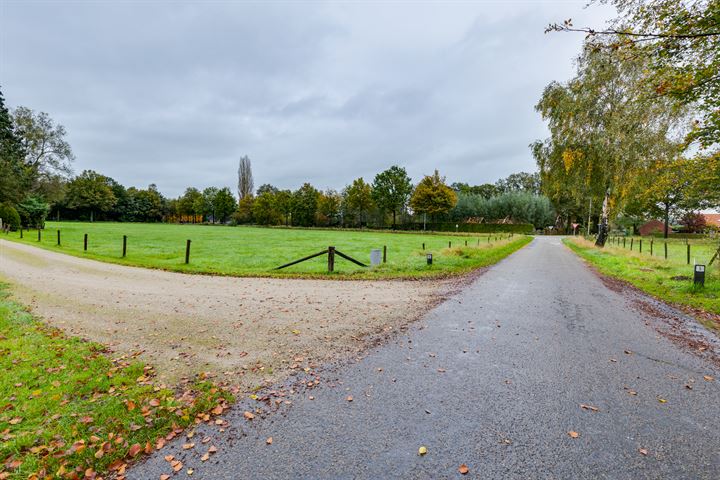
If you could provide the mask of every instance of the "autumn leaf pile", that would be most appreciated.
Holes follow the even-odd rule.
[[[166,440],[178,434],[188,425],[212,420],[213,411],[222,411],[230,397],[228,393],[205,381],[186,382],[181,392],[153,383],[154,371],[136,360],[138,353],[112,359],[101,345],[70,337],[37,321],[15,304],[0,297],[0,365],[4,374],[0,378],[0,480],[15,478],[31,479],[50,478],[82,479],[107,477],[110,473],[121,479],[129,462],[143,454],[163,447]]]

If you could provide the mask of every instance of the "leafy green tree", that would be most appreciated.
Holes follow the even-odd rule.
[[[288,226],[290,225],[290,221],[294,207],[294,197],[291,191],[287,190],[279,190],[274,196],[275,209],[283,216],[285,225]]]
[[[203,190],[202,195],[202,200],[201,204],[202,214],[206,221],[210,220],[214,224],[216,220],[215,202],[215,198],[219,190],[217,187],[208,187]]]
[[[457,196],[455,192],[445,184],[445,178],[440,176],[438,170],[435,170],[434,174],[429,176],[425,176],[416,187],[410,199],[410,205],[415,212],[428,215],[433,219],[438,215],[446,213],[452,209],[457,203]]]
[[[539,173],[532,173],[520,172],[512,174],[505,178],[498,180],[495,185],[496,189],[498,193],[505,193],[522,191],[537,195],[540,194],[540,178]]]
[[[192,217],[192,223],[195,223],[195,217],[198,215],[202,215],[202,206],[204,202],[203,194],[196,188],[192,187],[188,187],[178,201],[178,211],[180,215]]]
[[[116,199],[110,186],[108,177],[91,170],[84,170],[82,174],[70,181],[68,185],[67,197],[68,207],[75,209],[80,209],[89,212],[90,222],[94,221],[95,212],[107,212],[115,205]]]
[[[257,190],[256,194],[259,196],[264,193],[268,193],[275,194],[280,190],[278,188],[270,184],[262,184]]]
[[[645,57],[647,68],[643,69],[639,81],[647,95],[672,97],[684,105],[696,105],[701,116],[696,127],[690,131],[688,140],[699,140],[704,147],[720,144],[720,54],[720,3],[716,0],[602,0],[602,3],[611,3],[617,8],[619,16],[607,28],[575,27],[570,19],[560,24],[551,24],[546,31],[578,31],[587,34],[590,43],[623,61],[625,57]]]
[[[267,189],[262,191],[259,190],[253,208],[253,216],[257,224],[264,225],[275,225],[280,224],[283,220],[283,213],[278,209],[277,200],[278,192],[273,192]]]
[[[24,163],[25,151],[10,114],[5,104],[4,98],[0,90],[0,202],[10,202],[16,204],[22,200],[30,186],[29,175]]]
[[[547,194],[563,190],[562,194],[579,203],[586,199],[602,207],[596,244],[603,247],[607,238],[609,218],[621,212],[632,190],[630,181],[644,174],[655,159],[667,158],[668,146],[674,144],[669,138],[672,132],[678,129],[685,112],[676,108],[663,98],[645,99],[638,90],[645,66],[643,58],[627,57],[620,59],[605,49],[586,43],[583,54],[578,58],[576,75],[566,86],[553,82],[545,90],[536,108],[549,123],[551,137],[545,142],[535,142],[533,150]]]
[[[13,206],[6,202],[7,203],[0,203],[0,220],[2,220],[2,227],[8,226],[12,230],[18,230],[21,226],[21,220],[20,216],[18,212]]]
[[[37,195],[31,195],[18,205],[18,210],[23,224],[39,228],[43,227],[47,216],[50,210],[50,205],[43,201],[41,197]]]
[[[66,139],[66,131],[63,125],[57,124],[44,112],[37,113],[27,107],[18,107],[13,112],[13,121],[17,133],[23,146],[25,154],[25,166],[32,176],[33,186],[39,177],[50,175],[61,175],[67,177],[72,173],[71,162],[75,159],[72,150]]]
[[[403,211],[406,206],[413,189],[411,180],[404,168],[397,166],[393,166],[388,169],[376,175],[372,185],[372,196],[375,203],[381,210],[386,210],[392,212],[392,222],[393,230],[396,226],[396,219],[397,213]]]
[[[356,219],[357,225],[362,226],[367,219],[367,215],[373,206],[372,189],[370,185],[365,182],[363,178],[359,178],[354,180],[352,184],[346,187],[343,192],[343,208],[348,215]]]
[[[339,219],[341,212],[342,196],[334,190],[328,190],[325,192],[320,194],[318,202],[318,216],[319,214],[321,224],[330,226],[338,224]]]
[[[292,220],[294,225],[305,226],[312,226],[315,224],[320,192],[308,183],[304,183],[298,190],[293,193],[293,207]]]
[[[236,210],[237,204],[233,195],[229,188],[226,187],[219,190],[216,194],[214,200],[215,214],[221,223],[226,223],[231,214]]]
[[[239,224],[248,224],[254,222],[254,211],[256,199],[252,194],[245,196],[239,200],[237,209],[232,217],[234,223]]]

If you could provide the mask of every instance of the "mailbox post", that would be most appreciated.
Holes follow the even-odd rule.
[[[696,264],[694,267],[694,285],[698,286],[703,287],[705,282],[705,265]]]

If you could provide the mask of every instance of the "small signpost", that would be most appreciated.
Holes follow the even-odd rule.
[[[696,286],[703,287],[705,282],[705,265],[696,264],[694,267],[694,285]]]
[[[433,255],[432,253],[428,253],[426,256],[427,261],[427,265],[432,265],[433,261]]]

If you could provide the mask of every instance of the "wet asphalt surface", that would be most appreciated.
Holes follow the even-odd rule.
[[[543,237],[490,269],[463,290],[426,314],[413,328],[351,364],[321,373],[321,385],[289,396],[293,404],[249,421],[243,418],[243,411],[265,405],[245,398],[225,416],[229,426],[203,425],[195,433],[196,448],[182,451],[183,436],[128,471],[128,479],[152,479],[173,471],[163,456],[172,455],[183,461],[183,468],[171,478],[214,479],[377,479],[386,478],[583,479],[720,479],[720,372],[713,362],[668,340],[652,326],[659,322],[634,307],[627,297],[611,290],[556,238]],[[213,444],[219,450],[203,463],[199,457]],[[468,475],[457,473],[461,463],[469,467]],[[428,454],[419,457],[418,447],[427,446]],[[206,445],[199,442],[205,435],[212,438]],[[689,324],[694,321],[672,311]],[[582,409],[581,404],[599,409]]]

